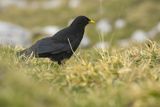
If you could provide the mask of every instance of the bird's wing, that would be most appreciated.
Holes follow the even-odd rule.
[[[50,53],[55,54],[66,51],[71,50],[69,44],[67,43],[61,43],[55,42],[50,38],[46,38],[44,39],[40,40],[42,41],[38,41],[37,46],[37,53],[39,54]]]

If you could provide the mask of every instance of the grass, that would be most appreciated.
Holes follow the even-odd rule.
[[[64,64],[66,65],[60,66],[47,59],[35,59],[37,58],[22,59],[16,56],[16,52],[20,49],[12,47],[0,47],[0,107],[74,107],[159,107],[160,103],[160,72],[159,68],[160,64],[160,47],[159,42],[149,41],[145,44],[133,45],[129,48],[122,48],[112,47],[103,51],[94,49],[80,50],[76,51],[76,56],[74,56]],[[114,26],[115,19],[122,18],[127,21],[127,25],[125,28],[118,30],[114,28],[112,32],[108,34],[104,37],[105,40],[115,42],[119,39],[128,38],[135,30],[140,29],[148,31],[158,23],[160,19],[159,10],[160,12],[159,0],[93,0],[82,0],[82,5],[76,9],[70,9],[66,4],[68,0],[63,0],[64,2],[62,7],[55,9],[49,9],[45,10],[41,9],[22,9],[15,7],[11,7],[0,11],[0,20],[7,21],[20,25],[29,29],[32,31],[38,27],[43,27],[49,25],[55,25],[63,27],[66,26],[68,21],[72,18],[78,15],[86,15],[94,19],[98,20],[102,18],[107,18]],[[95,30],[95,26],[88,26],[86,31],[91,38],[93,43],[97,42],[100,38],[99,33]],[[104,8],[104,11],[100,10]],[[158,40],[159,37],[155,38]]]
[[[126,107],[159,107],[160,103],[160,72],[159,68],[160,64],[160,46],[158,43],[150,41],[144,45],[135,45],[128,49],[117,49],[116,47],[110,48],[112,49],[102,51],[93,49],[89,50],[80,50],[76,53],[77,57],[73,57],[64,64],[66,65],[60,66],[46,59],[40,59],[32,58],[24,60],[19,58],[15,55],[17,48],[5,47],[0,47],[1,52],[0,55],[0,104],[3,107],[54,107],[52,106],[61,107]]]

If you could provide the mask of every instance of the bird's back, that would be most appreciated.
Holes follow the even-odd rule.
[[[73,48],[74,51],[77,49],[83,37],[84,31],[84,29],[78,29],[78,30],[71,27],[68,27],[64,29],[59,32],[58,32],[54,35],[52,37],[53,40],[57,42],[69,44],[68,45]]]

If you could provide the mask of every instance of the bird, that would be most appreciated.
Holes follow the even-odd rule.
[[[56,62],[60,65],[64,63],[65,61],[66,60],[70,58],[76,50],[80,44],[81,41],[83,37],[85,31],[85,27],[90,23],[95,23],[95,21],[85,16],[77,16],[70,25],[63,29],[57,32],[57,33],[50,37],[43,38],[34,43],[31,47],[25,49],[19,52],[18,51],[18,55],[28,57],[33,56],[37,58],[48,58],[52,61]]]

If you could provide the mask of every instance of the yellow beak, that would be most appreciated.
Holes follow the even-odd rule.
[[[93,20],[91,18],[89,22],[94,24],[96,22]]]

